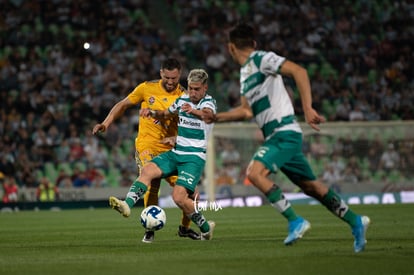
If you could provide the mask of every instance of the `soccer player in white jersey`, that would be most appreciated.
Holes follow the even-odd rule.
[[[213,126],[203,121],[202,117],[213,117],[217,109],[215,100],[207,94],[208,86],[207,82],[208,78],[208,74],[202,69],[193,69],[189,74],[187,79],[188,83],[188,93],[177,98],[173,104],[166,110],[151,110],[147,108],[140,109],[140,116],[144,117],[165,118],[171,116],[178,115],[178,134],[176,139],[174,148],[153,158],[151,161],[144,165],[140,175],[137,179],[131,186],[125,200],[120,200],[115,197],[110,197],[109,201],[112,208],[123,214],[130,211],[134,204],[145,195],[152,180],[163,177],[164,178],[173,175],[179,175],[172,192],[172,198],[179,208],[200,228],[201,234],[201,240],[211,240],[215,224],[213,221],[207,221],[203,214],[196,209],[196,205],[192,198],[204,169],[206,158],[206,149],[208,136]]]
[[[234,61],[240,65],[241,105],[227,112],[218,113],[215,118],[204,117],[206,122],[215,121],[219,122],[250,119],[254,117],[264,136],[265,142],[257,149],[247,170],[247,177],[260,191],[264,193],[270,202],[288,221],[288,236],[284,241],[285,245],[290,245],[303,236],[310,227],[310,223],[296,214],[288,200],[284,196],[281,190],[268,176],[272,173],[283,172],[291,181],[302,189],[304,193],[316,199],[334,214],[350,225],[354,239],[354,252],[361,252],[365,247],[366,240],[365,235],[370,221],[368,217],[355,214],[338,194],[321,183],[315,176],[307,160],[302,152],[302,131],[295,117],[293,105],[283,82],[282,76],[288,76],[294,79],[299,92],[306,121],[313,129],[319,130],[318,124],[326,121],[312,107],[311,87],[307,72],[303,67],[273,52],[257,50],[253,27],[241,22],[229,32],[228,49]]]

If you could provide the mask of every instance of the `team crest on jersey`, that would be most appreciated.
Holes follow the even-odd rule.
[[[246,68],[246,72],[247,74],[251,74],[253,71],[252,64],[250,63],[248,64],[247,64],[245,68]]]
[[[149,99],[149,104],[151,105],[155,103],[155,99],[152,95]]]

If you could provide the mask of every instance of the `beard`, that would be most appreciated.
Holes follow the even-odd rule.
[[[175,90],[178,84],[179,83],[172,84],[174,85],[169,85],[165,83],[163,85],[164,89],[168,92],[171,92]]]

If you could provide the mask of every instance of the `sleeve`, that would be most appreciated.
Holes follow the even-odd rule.
[[[173,103],[168,107],[168,111],[171,113],[177,113],[180,106],[179,105],[180,97],[179,97],[173,102],[175,103]]]
[[[145,82],[144,82],[135,87],[135,89],[128,95],[128,99],[134,104],[138,104],[145,100],[144,99],[145,83]]]
[[[276,75],[278,72],[281,66],[286,59],[285,57],[280,56],[273,52],[267,52],[262,58],[260,65],[260,71],[266,75]]]
[[[217,111],[217,107],[215,99],[211,97],[210,96],[207,100],[203,101],[200,107],[200,109],[208,108],[212,110],[215,115]]]

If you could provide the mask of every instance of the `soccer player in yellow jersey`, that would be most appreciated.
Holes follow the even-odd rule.
[[[161,79],[157,80],[147,81],[140,84],[126,97],[114,105],[103,122],[94,126],[93,130],[93,134],[103,132],[129,108],[138,106],[139,105],[143,108],[148,108],[156,110],[162,110],[166,109],[180,96],[185,93],[185,90],[179,83],[181,75],[181,65],[179,61],[173,58],[168,58],[161,64],[160,75]],[[177,118],[173,117],[168,119],[143,119],[139,121],[139,125],[138,134],[135,140],[136,154],[136,159],[139,173],[145,163],[161,153],[170,150],[174,143],[170,140],[177,135]],[[181,223],[177,234],[182,237],[188,237],[195,240],[199,240],[201,236],[190,228],[190,219],[183,214]],[[144,199],[144,205],[158,205],[158,194],[160,186],[160,178],[151,182],[151,186]],[[154,239],[154,231],[146,231],[142,240],[144,243],[151,243]],[[172,187],[174,185],[177,177],[175,176],[166,179]],[[129,217],[130,213],[128,213],[125,217]]]

